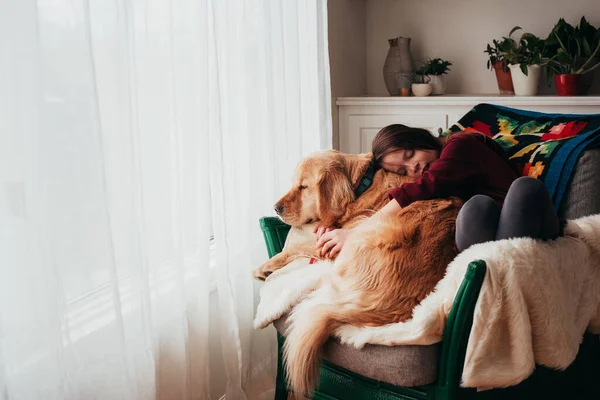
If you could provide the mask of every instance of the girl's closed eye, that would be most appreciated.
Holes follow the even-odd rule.
[[[415,151],[413,150],[406,150],[404,156],[405,159],[409,159],[413,157],[415,153]]]

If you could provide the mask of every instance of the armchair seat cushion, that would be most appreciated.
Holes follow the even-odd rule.
[[[591,149],[583,152],[578,160],[570,183],[567,190],[559,211],[559,216],[569,219],[575,219],[589,215],[600,213],[600,149]]]
[[[440,343],[427,346],[415,345],[395,346],[367,345],[359,350],[352,346],[344,345],[335,339],[330,339],[324,349],[324,358],[329,362],[358,374],[377,380],[400,386],[418,386],[432,383],[436,381],[438,360],[441,347]],[[287,315],[274,322],[275,329],[284,336],[287,319]]]

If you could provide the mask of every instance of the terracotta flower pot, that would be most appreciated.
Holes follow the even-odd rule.
[[[514,90],[512,78],[510,71],[507,67],[505,72],[502,67],[502,62],[499,61],[495,63],[493,67],[496,75],[499,90],[500,94],[514,94]]]
[[[579,95],[581,90],[580,83],[581,79],[581,75],[577,74],[556,74],[555,77],[555,83],[558,95],[563,96],[574,96]]]

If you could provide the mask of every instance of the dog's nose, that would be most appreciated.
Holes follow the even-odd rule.
[[[280,203],[276,203],[274,207],[275,212],[279,215],[283,212],[284,208],[284,206]]]

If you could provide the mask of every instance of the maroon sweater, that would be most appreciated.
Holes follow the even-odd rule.
[[[489,196],[501,205],[512,182],[520,176],[521,172],[515,164],[509,160],[501,146],[492,139],[482,135],[469,133],[461,133],[454,136],[449,140],[442,150],[439,158],[431,166],[416,182],[406,183],[390,191],[390,197],[395,199],[403,208],[414,201],[456,196],[465,201],[477,194],[481,194]]]

